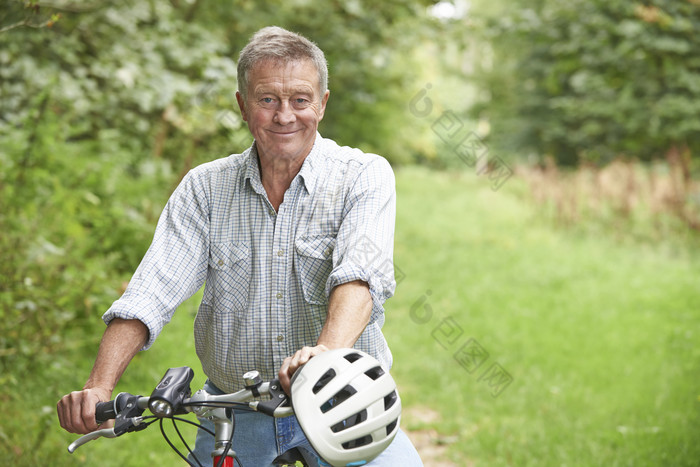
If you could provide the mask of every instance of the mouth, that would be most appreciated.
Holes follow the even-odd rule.
[[[285,136],[290,136],[295,134],[299,132],[301,130],[285,131],[273,130],[269,130],[269,132],[275,135],[284,137]]]

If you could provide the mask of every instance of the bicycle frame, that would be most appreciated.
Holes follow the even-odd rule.
[[[202,390],[197,391],[192,397],[188,397],[191,370],[186,367],[169,370],[151,395],[147,397],[121,393],[111,402],[98,404],[99,411],[108,418],[115,418],[116,422],[113,428],[102,429],[82,436],[69,445],[68,450],[71,454],[79,447],[90,441],[101,437],[114,438],[130,431],[140,431],[151,424],[143,421],[147,419],[154,419],[172,418],[179,413],[194,413],[199,417],[213,422],[215,429],[215,446],[212,457],[215,466],[234,467],[235,453],[231,448],[234,426],[232,408],[242,407],[261,412],[274,417],[284,417],[293,415],[293,409],[288,404],[288,399],[277,380],[263,383],[257,371],[249,372],[244,375],[245,389],[230,394],[214,395]],[[141,415],[147,408],[154,416],[145,417]],[[255,400],[262,396],[270,396],[270,400]],[[185,376],[181,376],[186,370],[190,372]]]

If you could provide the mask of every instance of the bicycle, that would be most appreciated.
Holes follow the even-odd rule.
[[[100,429],[82,436],[69,445],[68,450],[71,454],[79,447],[90,441],[100,438],[116,438],[126,433],[144,430],[154,423],[159,422],[164,439],[175,452],[190,465],[203,466],[202,460],[195,458],[195,464],[190,463],[186,456],[171,442],[164,429],[164,420],[171,419],[176,432],[190,454],[193,453],[177,427],[177,421],[197,426],[200,424],[175,416],[194,412],[198,417],[208,419],[214,423],[215,432],[204,429],[215,437],[215,447],[212,453],[213,465],[217,467],[233,467],[235,462],[241,467],[240,461],[232,449],[235,421],[232,408],[253,410],[275,417],[286,417],[294,414],[288,398],[277,379],[264,383],[256,370],[243,374],[245,388],[232,394],[212,395],[202,389],[191,395],[190,384],[195,374],[190,367],[169,368],[150,396],[133,395],[125,392],[120,393],[111,401],[98,403],[96,407],[96,422],[100,424],[115,419],[114,427]],[[308,465],[300,452],[292,450],[275,459],[275,465],[294,465],[299,460],[304,466]],[[264,396],[270,396],[269,400],[255,400]],[[142,415],[147,408],[153,415]]]
[[[191,395],[190,384],[195,373],[188,367],[170,368],[149,397],[120,392],[113,401],[97,403],[95,420],[100,424],[114,418],[114,427],[100,429],[82,436],[69,445],[68,450],[72,453],[79,447],[90,441],[101,437],[114,438],[129,432],[140,431],[159,421],[162,435],[173,450],[190,465],[204,466],[195,456],[177,427],[176,420],[200,427],[215,437],[215,444],[211,455],[215,467],[233,467],[235,462],[241,467],[241,463],[232,449],[235,426],[234,408],[257,411],[273,417],[287,417],[296,413],[299,424],[324,465],[354,467],[364,465],[374,459],[392,442],[398,431],[401,409],[401,404],[395,381],[373,356],[355,349],[333,349],[315,356],[294,374],[291,383],[291,401],[283,390],[278,379],[263,382],[258,371],[250,371],[243,375],[244,389],[230,394],[212,395],[202,389]],[[300,461],[305,467],[315,460],[306,459],[301,449],[292,449],[273,460],[273,465],[288,465]],[[169,439],[163,427],[164,419],[172,419],[175,431],[196,463],[190,463],[187,458]],[[191,412],[214,423],[214,432],[186,419],[175,416]],[[147,408],[151,411],[150,417],[142,415]],[[267,395],[268,400],[255,400]]]

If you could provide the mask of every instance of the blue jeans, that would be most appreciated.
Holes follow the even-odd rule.
[[[310,464],[315,467],[325,465],[306,438],[295,416],[275,418],[257,412],[235,411],[235,429],[233,441],[233,449],[244,467],[271,466],[274,459],[279,455],[293,448],[299,448],[316,461]],[[411,442],[403,431],[399,430],[391,445],[367,466],[378,467],[392,467],[396,466],[413,467],[422,467],[423,465],[417,452]],[[194,453],[201,464],[208,467],[212,465],[211,453],[214,448],[214,438],[201,428],[197,434]],[[222,392],[208,381],[203,388],[211,394],[221,394]],[[212,422],[200,419],[200,423],[210,430],[215,430]],[[192,464],[197,465],[190,454],[189,459]]]

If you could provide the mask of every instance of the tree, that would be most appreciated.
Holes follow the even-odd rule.
[[[493,42],[493,67],[483,69],[479,81],[487,91],[474,112],[490,117],[492,125],[492,144],[501,145],[511,152],[550,155],[563,164],[575,164],[582,161],[605,162],[617,156],[626,156],[646,160],[660,158],[670,153],[691,154],[700,148],[700,81],[700,2],[693,0],[630,2],[623,0],[574,0],[569,2],[525,0],[519,2],[511,11],[485,21],[484,36]]]

